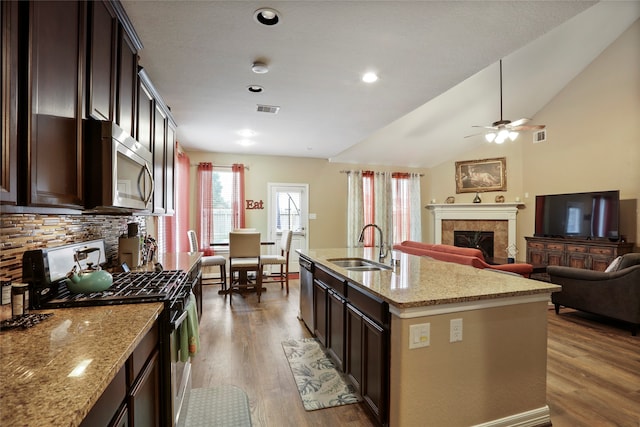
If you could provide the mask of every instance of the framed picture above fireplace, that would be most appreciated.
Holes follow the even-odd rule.
[[[456,193],[469,193],[495,191],[506,191],[506,157],[494,158],[478,160],[460,161],[455,163]]]

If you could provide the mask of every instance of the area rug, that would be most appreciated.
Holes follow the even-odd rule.
[[[281,343],[288,361],[304,406],[305,410],[310,411],[360,402],[362,398],[356,393],[352,385],[347,382],[324,351],[316,339],[308,338],[304,339],[290,339]]]
[[[196,388],[192,389],[190,394],[185,425],[187,427],[251,427],[251,417],[249,404],[247,394],[241,389],[231,385],[221,385],[209,388]]]

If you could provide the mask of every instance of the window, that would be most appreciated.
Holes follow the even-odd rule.
[[[278,192],[276,199],[276,226],[278,231],[287,230],[299,231],[302,230],[301,217],[301,211],[300,207],[302,195],[300,192],[290,192]]]
[[[213,227],[210,228],[211,232],[210,241],[214,243],[228,242],[229,234],[233,229],[233,215],[232,210],[233,188],[233,172],[229,170],[214,170],[212,174],[212,209]]]

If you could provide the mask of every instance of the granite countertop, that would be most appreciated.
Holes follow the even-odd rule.
[[[297,252],[320,264],[384,300],[391,305],[401,309],[446,304],[463,303],[475,301],[549,293],[559,291],[561,287],[553,284],[497,272],[483,270],[468,266],[393,251],[393,257],[400,261],[393,270],[371,271],[349,271],[329,261],[329,259],[355,257],[378,261],[378,248],[335,248],[327,249],[297,250]],[[391,255],[388,255],[384,263],[391,265]]]
[[[143,304],[132,304],[31,311],[39,313],[54,313],[50,317],[29,329],[4,331],[0,333],[0,415],[1,424],[8,426],[74,426],[79,425],[146,333],[150,330],[163,308],[163,302]],[[68,376],[79,364],[86,361],[90,361],[83,374],[73,377]]]
[[[157,256],[157,262],[161,263],[164,270],[182,270],[186,272],[190,271],[193,266],[202,258],[202,252],[180,252],[178,253],[159,253]],[[132,269],[132,271],[139,272],[150,271],[154,271],[155,265],[154,263],[148,263]]]

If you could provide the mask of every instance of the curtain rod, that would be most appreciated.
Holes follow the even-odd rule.
[[[230,169],[234,166],[230,165],[219,165],[213,164],[211,165],[215,168],[226,168]],[[191,168],[192,167],[196,167],[199,166],[199,163],[190,163]],[[246,166],[245,164],[244,169],[246,170],[250,170],[249,166]]]
[[[341,170],[340,173],[344,173],[348,174],[355,171],[351,170]],[[409,174],[412,172],[390,172],[393,173],[405,173]],[[420,173],[419,176],[424,176],[424,174],[422,173]],[[377,174],[382,173],[380,172],[373,172]]]

